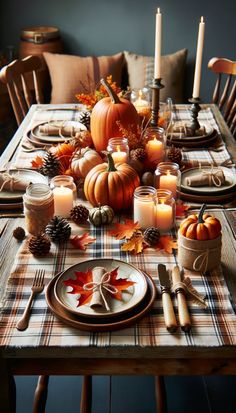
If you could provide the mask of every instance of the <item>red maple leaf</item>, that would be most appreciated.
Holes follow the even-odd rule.
[[[178,218],[185,217],[186,215],[187,210],[188,212],[189,207],[190,206],[185,204],[181,201],[178,201],[176,204],[176,217],[180,217]]]
[[[75,272],[76,279],[69,279],[62,282],[67,286],[72,287],[72,290],[67,292],[70,294],[79,294],[78,303],[77,307],[89,303],[92,297],[93,291],[91,290],[85,290],[83,287],[84,285],[93,281],[92,272],[91,268],[85,272],[78,272],[80,271]],[[122,300],[122,296],[121,292],[125,290],[136,282],[131,281],[126,278],[117,278],[118,274],[118,267],[109,272],[110,276],[109,284],[113,285],[118,291],[114,294],[107,291],[112,297],[118,300]]]
[[[171,237],[168,235],[164,235],[160,237],[158,242],[156,246],[155,245],[155,249],[159,250],[164,249],[165,251],[166,252],[170,254],[172,253],[172,249],[176,249],[178,248],[177,241],[176,241]]]
[[[138,222],[134,222],[133,220],[126,219],[123,224],[117,223],[115,223],[115,225],[116,229],[109,231],[109,234],[116,237],[116,239],[120,240],[124,238],[129,239],[131,238],[136,231],[140,229],[140,226]]]
[[[31,162],[32,167],[37,169],[41,167],[43,164],[43,158],[37,155]]]
[[[80,250],[86,250],[87,246],[97,240],[95,239],[97,238],[93,238],[89,236],[89,233],[85,233],[81,236],[77,235],[73,237],[70,241],[72,245],[76,248]]]

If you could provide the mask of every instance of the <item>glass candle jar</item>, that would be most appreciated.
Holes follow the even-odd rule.
[[[155,172],[155,187],[158,189],[166,189],[171,191],[174,198],[177,199],[180,190],[181,178],[181,173],[179,169],[179,165],[177,163],[171,162],[162,162],[158,164],[158,165]]]
[[[114,163],[128,163],[129,153],[128,139],[124,138],[114,137],[116,138],[111,138],[109,139],[107,149],[109,153],[111,153]]]
[[[164,129],[159,127],[147,127],[144,133],[143,139],[144,137],[145,151],[146,149],[148,163],[150,168],[153,169],[157,166],[157,164],[163,161],[165,157],[165,136]]]
[[[159,189],[156,192],[156,205],[155,209],[156,215],[156,226],[160,231],[164,231],[164,232],[169,230],[174,226],[175,222],[175,201],[172,195],[171,191],[167,190]]]
[[[60,187],[61,186],[66,187],[71,189],[73,193],[73,200],[76,201],[77,197],[77,188],[74,182],[73,177],[65,175],[58,175],[54,177],[53,177],[51,181],[50,186],[52,190],[56,187]]]
[[[36,184],[31,184],[26,188],[26,192],[23,197],[24,209],[26,229],[29,233],[33,235],[37,235],[44,232],[47,225],[54,215],[54,207],[53,194],[51,190],[48,185],[39,183],[34,183]]]
[[[149,120],[151,113],[150,93],[150,89],[146,87],[145,88],[139,89],[133,89],[131,92],[131,101],[135,107],[140,117],[144,118],[147,120]]]
[[[137,220],[142,228],[146,228],[155,226],[155,219],[156,221],[155,214],[156,216],[155,209],[155,201],[157,192],[155,188],[150,186],[140,186],[135,189],[134,193],[133,214],[133,218],[136,223]]]

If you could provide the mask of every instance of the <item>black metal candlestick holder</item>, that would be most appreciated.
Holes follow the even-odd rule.
[[[191,129],[192,133],[192,136],[195,136],[195,132],[200,128],[200,125],[198,119],[198,114],[201,109],[201,108],[199,104],[201,100],[199,99],[201,98],[190,98],[188,101],[192,104],[190,108],[190,113],[191,121],[187,126]]]
[[[150,122],[151,126],[158,126],[159,110],[160,94],[160,90],[165,87],[161,83],[161,78],[157,78],[157,79],[154,78],[152,83],[150,86],[150,87],[152,90],[152,96],[151,115],[151,120]]]

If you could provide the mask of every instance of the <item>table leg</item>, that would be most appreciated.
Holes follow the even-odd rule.
[[[14,378],[10,372],[9,369],[7,362],[5,359],[0,358],[0,400],[1,412],[4,413],[15,413],[16,411],[16,391]]]
[[[92,376],[84,376],[83,379],[82,390],[81,394],[80,413],[91,413],[92,407]]]
[[[33,413],[44,413],[45,411],[46,402],[48,393],[48,388],[49,376],[40,375],[38,381],[37,386],[35,391],[33,407]]]
[[[167,413],[167,403],[166,390],[163,376],[155,376],[155,389],[156,399],[157,413]]]

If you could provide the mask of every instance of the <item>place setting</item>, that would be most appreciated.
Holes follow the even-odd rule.
[[[102,259],[87,260],[74,265],[59,274],[51,280],[46,289],[46,300],[49,307],[56,317],[73,327],[88,331],[110,331],[127,327],[133,324],[145,315],[152,307],[156,294],[156,288],[154,282],[151,277],[134,266],[126,262],[114,259]]]

